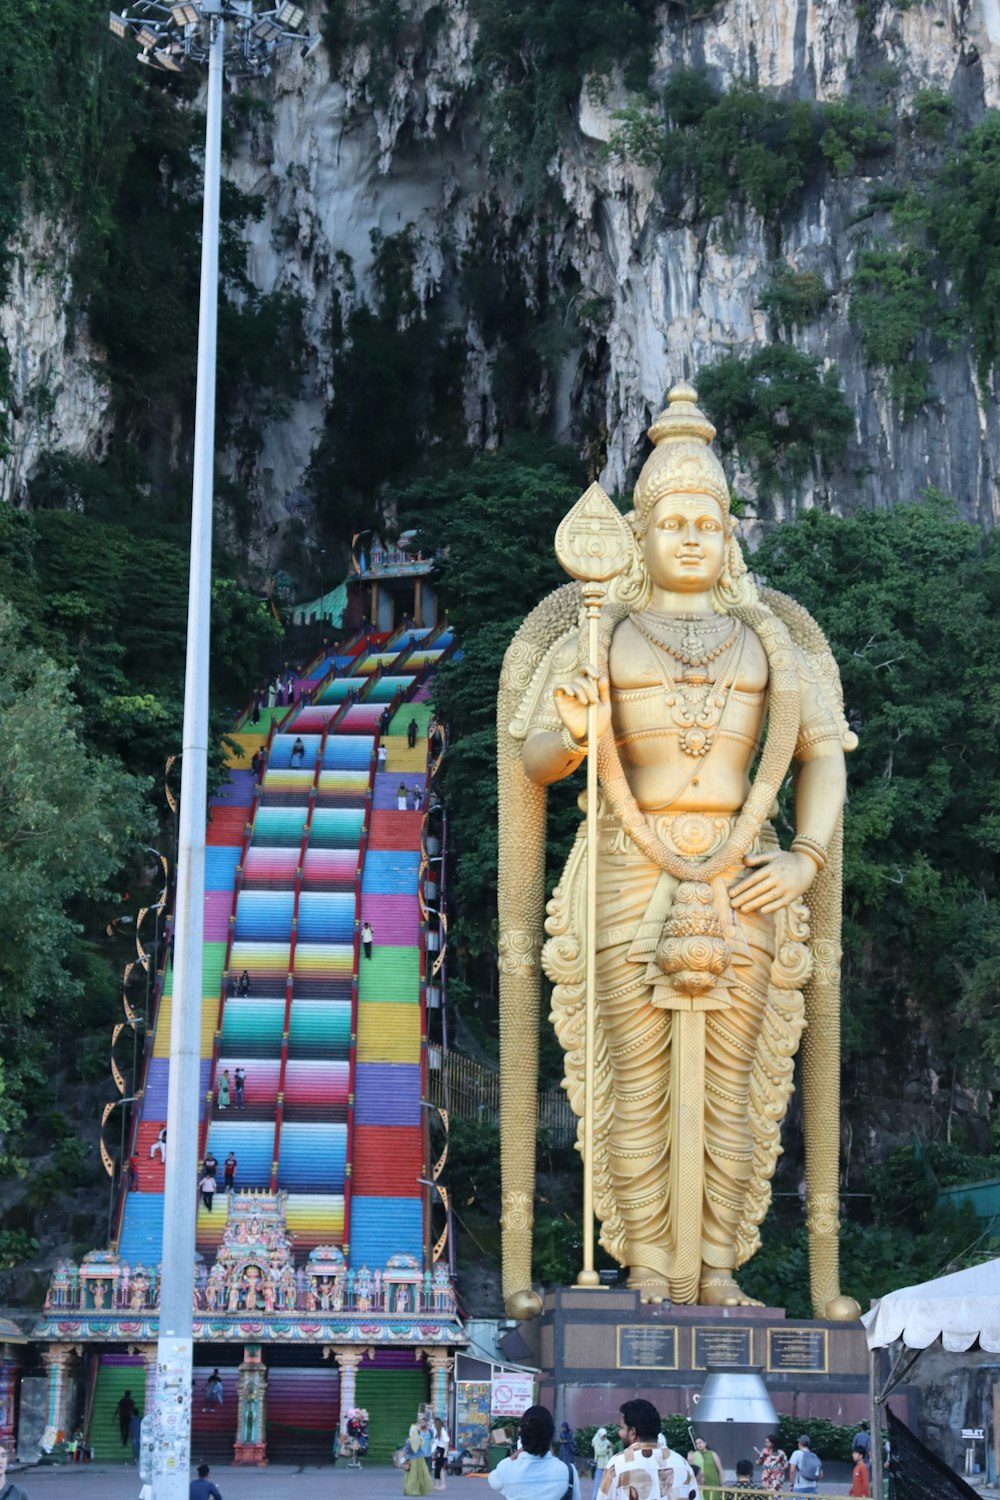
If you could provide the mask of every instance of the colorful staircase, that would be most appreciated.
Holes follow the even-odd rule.
[[[228,782],[211,801],[207,840],[199,1114],[202,1146],[218,1158],[220,1190],[210,1212],[199,1204],[196,1247],[210,1264],[220,1244],[228,1210],[220,1168],[230,1150],[238,1157],[237,1186],[287,1191],[287,1221],[299,1265],[320,1244],[340,1244],[354,1269],[380,1267],[401,1251],[423,1261],[425,1244],[423,1076],[425,1031],[422,1004],[424,954],[418,894],[422,813],[413,807],[414,789],[426,794],[428,705],[425,675],[451,646],[450,633],[411,630],[357,641],[338,654],[322,656],[298,677],[293,706],[262,711],[255,726],[246,712],[233,735],[244,755],[230,758]],[[166,1117],[172,972],[168,964],[147,1057],[146,1079],[134,1145],[140,1161],[140,1189],[124,1198],[118,1246],[122,1259],[147,1265],[161,1258],[164,1167],[148,1153]],[[337,1370],[287,1367],[279,1363],[269,1366],[268,1427],[273,1458],[329,1457],[339,1398]],[[386,1409],[382,1458],[389,1456],[426,1393],[426,1373],[409,1365],[377,1380],[367,1404]],[[194,1404],[194,1454],[201,1459],[230,1457],[235,1425],[235,1368],[221,1368],[227,1394],[221,1411]],[[104,1357],[98,1371],[91,1426],[110,1458],[123,1454],[105,1409],[118,1401],[124,1367],[117,1356]],[[364,919],[375,929],[373,957],[359,956],[358,932]],[[268,752],[259,785],[245,766],[258,747]],[[244,1105],[237,1109],[233,1084],[237,1066],[247,1072]],[[225,1070],[230,1076],[230,1106],[220,1108],[217,1087]],[[405,728],[412,717],[419,723],[416,745],[409,748]],[[297,736],[306,747],[300,766],[290,764]],[[384,770],[376,769],[380,734],[388,751]],[[138,1401],[142,1367],[127,1369]],[[410,795],[406,811],[396,808],[401,783]],[[249,976],[249,993],[235,992],[242,972]],[[198,1365],[196,1395],[210,1371]]]

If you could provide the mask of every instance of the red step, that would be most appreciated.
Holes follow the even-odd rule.
[[[395,1197],[418,1197],[423,1190],[417,1178],[423,1176],[423,1133],[420,1126],[365,1125],[355,1124],[353,1143],[352,1187],[354,1192],[365,1195]]]
[[[371,814],[369,838],[369,846],[374,849],[418,850],[420,846],[420,831],[423,814],[416,811],[375,810]]]
[[[149,1151],[165,1121],[141,1121],[138,1128],[136,1151],[138,1159],[138,1172],[141,1191],[163,1194],[164,1189],[164,1167],[158,1154],[150,1160]]]
[[[248,807],[232,807],[217,804],[212,807],[205,838],[208,845],[238,846],[242,844],[247,824],[249,812]]]

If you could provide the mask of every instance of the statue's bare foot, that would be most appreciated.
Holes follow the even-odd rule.
[[[723,1270],[705,1267],[703,1272],[699,1292],[699,1304],[705,1306],[762,1306],[762,1302],[752,1298],[743,1292],[731,1274]]]
[[[643,1266],[636,1266],[631,1269],[627,1284],[630,1288],[639,1290],[641,1303],[660,1304],[670,1300],[669,1284],[663,1277]]]

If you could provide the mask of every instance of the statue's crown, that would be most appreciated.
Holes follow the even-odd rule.
[[[683,491],[708,495],[718,501],[729,525],[729,489],[721,463],[709,446],[717,431],[697,405],[697,391],[686,382],[678,382],[668,392],[668,406],[656,417],[647,434],[656,447],[644,465],[634,490],[633,500],[636,516],[641,526],[645,527],[657,502],[666,495]]]

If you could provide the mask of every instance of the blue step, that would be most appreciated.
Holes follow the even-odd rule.
[[[328,943],[343,944],[353,942],[355,911],[355,896],[353,892],[336,893],[302,892],[300,896],[297,933],[299,943]]]
[[[279,1187],[284,1189],[325,1193],[343,1192],[345,1174],[347,1125],[340,1123],[286,1121],[282,1124],[279,1147]]]
[[[420,859],[420,851],[369,849],[365,861],[363,879],[363,889],[365,893],[412,895],[416,892]]]
[[[238,1164],[236,1181],[238,1186],[244,1188],[268,1188],[270,1180],[275,1128],[273,1121],[255,1122],[228,1118],[230,1110],[214,1117],[209,1128],[207,1145],[221,1164],[231,1150],[236,1156]]]
[[[372,1268],[385,1265],[392,1254],[409,1253],[419,1260],[423,1259],[423,1205],[420,1197],[373,1197],[354,1195],[351,1200],[350,1261],[355,1269],[365,1264]]]
[[[124,1222],[119,1244],[119,1257],[131,1265],[159,1262],[162,1252],[164,1212],[164,1199],[161,1193],[130,1192],[126,1199]]]

